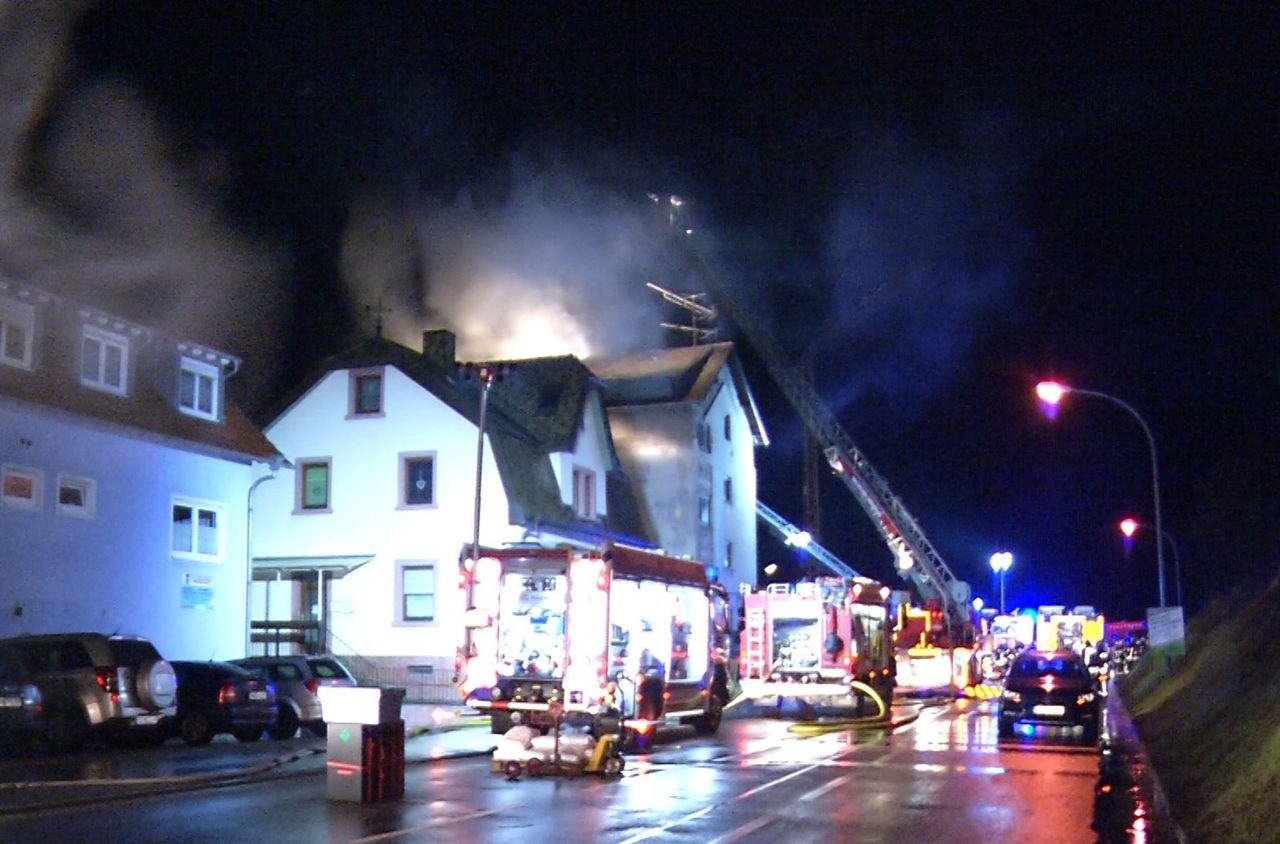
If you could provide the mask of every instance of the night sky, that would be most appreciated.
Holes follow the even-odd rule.
[[[575,291],[553,300],[596,351],[605,335],[637,344],[664,342],[642,280],[681,286],[652,264],[641,236],[648,192],[686,197],[693,245],[776,332],[789,359],[813,359],[818,390],[958,575],[991,604],[998,594],[987,561],[997,549],[1013,552],[1006,604],[1088,603],[1127,618],[1156,603],[1154,538],[1140,533],[1127,552],[1115,525],[1125,514],[1153,522],[1150,455],[1139,425],[1111,402],[1073,396],[1051,422],[1037,411],[1031,388],[1043,376],[1123,398],[1148,422],[1158,445],[1164,527],[1178,547],[1185,604],[1193,611],[1235,587],[1256,588],[1280,569],[1277,217],[1277,12],[1265,4],[1218,5],[1192,12],[1179,4],[1033,4],[1011,13],[989,4],[907,4],[873,9],[686,4],[642,12],[616,4],[104,3],[88,6],[69,37],[71,68],[49,110],[27,188],[64,207],[83,175],[65,162],[136,161],[138,142],[103,142],[76,96],[123,99],[148,117],[149,155],[182,180],[186,198],[225,226],[225,239],[271,257],[270,325],[248,319],[204,328],[250,361],[242,399],[256,409],[319,357],[369,329],[371,308],[414,329],[443,320],[464,339],[503,319],[471,299],[477,265],[500,264],[506,286]],[[797,522],[802,516],[800,424],[748,348],[743,350],[773,444],[758,456],[760,498]],[[833,478],[822,479],[823,543],[863,573],[899,585],[885,547],[850,494]],[[761,551],[797,573],[804,565],[769,541]],[[1172,552],[1167,552],[1167,598],[1176,599]]]

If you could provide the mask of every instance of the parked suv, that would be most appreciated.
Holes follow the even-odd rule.
[[[323,655],[307,656],[283,656],[255,657],[233,660],[234,664],[242,666],[258,677],[274,684],[277,696],[278,723],[272,734],[275,738],[291,738],[302,726],[318,737],[325,737],[326,731],[318,690],[321,685],[344,686],[356,686],[357,682],[349,670],[336,657]]]
[[[15,659],[25,669],[29,682],[39,690],[43,703],[43,732],[51,748],[59,751],[79,749],[94,732],[110,738],[129,736],[152,743],[164,740],[165,720],[176,715],[176,675],[171,665],[162,658],[150,640],[134,637],[84,633],[32,635],[0,640],[0,659]]]
[[[242,667],[226,662],[173,661],[172,665],[178,677],[177,714],[172,730],[191,746],[208,744],[217,733],[229,732],[240,742],[253,742],[258,740],[264,731],[275,729],[277,722],[277,704],[274,686],[270,682],[256,677]]]

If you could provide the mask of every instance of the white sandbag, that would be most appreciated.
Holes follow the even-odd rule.
[[[503,735],[502,739],[506,740],[519,742],[524,747],[528,747],[532,739],[539,735],[539,731],[532,727],[527,725],[516,725],[507,730]]]

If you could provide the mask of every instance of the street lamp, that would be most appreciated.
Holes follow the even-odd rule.
[[[1155,529],[1158,535],[1164,536],[1162,529],[1157,452],[1154,438],[1148,425],[1141,415],[1128,403],[1114,396],[1102,392],[1067,386],[1053,381],[1045,381],[1037,384],[1035,390],[1039,399],[1049,405],[1057,406],[1067,394],[1075,394],[1100,398],[1111,402],[1119,406],[1127,412],[1138,422],[1148,441],[1152,466],[1152,477],[1155,523]],[[1163,542],[1156,542],[1159,603],[1160,608],[1166,608]]]
[[[459,366],[460,373],[465,379],[476,378],[480,386],[479,409],[477,424],[477,448],[473,526],[471,554],[473,560],[479,559],[479,537],[481,510],[482,476],[488,395],[491,386],[506,375],[512,367],[506,364],[481,363],[477,364],[467,363]]]
[[[1004,586],[1005,574],[1011,566],[1013,561],[1013,556],[1011,552],[1003,551],[992,554],[990,561],[991,568],[999,575],[1000,599],[1000,613],[1004,615],[1005,609],[1005,591]]]
[[[1157,531],[1157,537],[1168,541],[1174,557],[1175,573],[1175,591],[1177,606],[1183,606],[1183,599],[1181,586],[1180,559],[1179,549],[1174,537],[1170,533]],[[1121,520],[1119,528],[1126,538],[1132,538],[1140,528],[1152,528],[1153,526],[1141,522],[1131,517]]]

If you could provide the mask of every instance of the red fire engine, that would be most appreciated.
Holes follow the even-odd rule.
[[[772,584],[763,590],[745,593],[739,659],[740,685],[746,698],[823,698],[827,704],[853,703],[872,690],[886,708],[892,698],[895,677],[891,622],[887,600],[891,591],[880,583],[864,578],[823,577],[793,584]]]
[[[556,711],[594,716],[599,731],[608,731],[619,724],[641,734],[666,719],[689,723],[705,733],[717,731],[728,696],[728,602],[724,586],[709,579],[702,564],[618,544],[592,549],[522,546],[481,550],[478,559],[471,559],[467,548],[461,564],[461,578],[467,601],[464,640],[458,652],[455,680],[468,706],[491,712],[493,732],[502,733],[518,722],[550,728]]]

